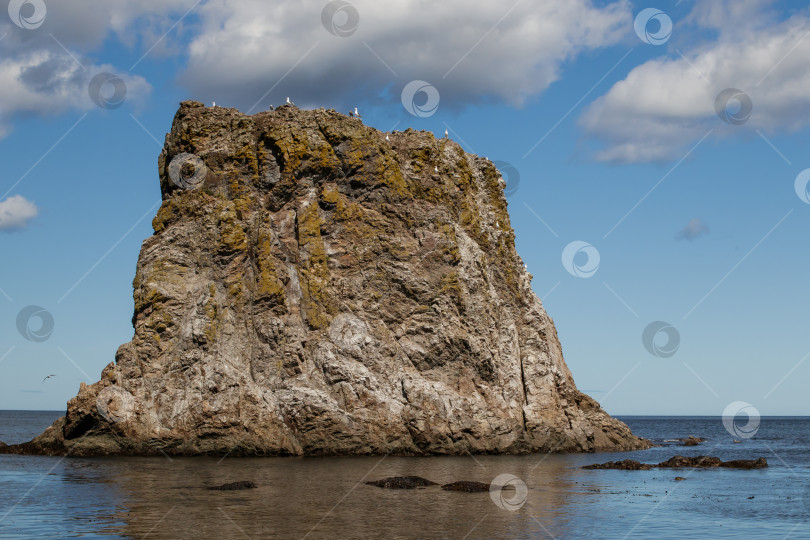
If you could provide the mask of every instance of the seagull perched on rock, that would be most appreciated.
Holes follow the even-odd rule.
[[[287,97],[286,100],[286,104],[292,105],[292,103],[289,97]]]
[[[387,134],[385,138],[386,141],[390,141],[389,137]]]
[[[448,138],[449,136],[448,130],[446,129],[444,133],[444,138]]]
[[[216,107],[216,103],[214,102],[212,102],[212,107]]]
[[[434,172],[438,173],[439,171],[437,166],[434,166]]]

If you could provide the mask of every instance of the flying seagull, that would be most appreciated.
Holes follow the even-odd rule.
[[[54,374],[50,374],[43,379],[43,383],[50,378],[57,376]]]

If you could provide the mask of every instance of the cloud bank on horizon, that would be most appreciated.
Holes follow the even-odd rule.
[[[650,44],[640,42],[633,29],[638,15],[627,0],[606,3],[583,0],[521,1],[508,4],[454,0],[436,4],[419,0],[371,1],[277,0],[270,9],[263,0],[210,0],[194,3],[187,0],[87,0],[78,6],[44,0],[10,0],[9,17],[0,24],[0,86],[0,138],[8,133],[17,114],[57,115],[94,106],[87,89],[98,73],[111,73],[126,85],[127,101],[144,102],[153,88],[138,72],[140,62],[169,55],[181,58],[182,67],[175,81],[197,99],[236,106],[251,113],[269,106],[271,96],[292,95],[299,107],[399,103],[401,90],[412,80],[428,81],[441,91],[442,106],[457,109],[493,102],[518,107],[538,96],[563,75],[567,64],[590,52],[611,47],[660,49],[660,54],[636,66],[602,95],[587,102],[577,122],[584,138],[595,144],[594,157],[602,161],[630,163],[676,159],[701,138],[728,136],[736,126],[718,123],[718,97],[725,89],[737,89],[754,103],[745,127],[765,134],[805,128],[810,110],[810,72],[805,68],[810,58],[810,8],[777,15],[765,0],[696,2],[689,15],[673,22],[672,35]],[[132,49],[135,62],[130,66],[114,66],[94,58],[112,38]],[[740,105],[732,93],[729,106]]]

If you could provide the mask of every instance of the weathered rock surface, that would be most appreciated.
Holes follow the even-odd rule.
[[[4,452],[83,455],[164,454],[296,455],[393,453],[411,454],[508,453],[539,451],[629,450],[650,446],[577,389],[564,361],[554,325],[530,287],[530,278],[516,252],[501,177],[491,161],[465,153],[457,143],[412,130],[385,134],[331,110],[304,111],[288,105],[249,117],[235,110],[184,101],[176,115],[158,164],[163,203],[153,221],[154,235],[143,242],[134,280],[134,338],[120,348],[95,385],[83,386],[68,404],[66,415],[31,443],[4,448]]]
[[[711,456],[703,456],[687,457],[678,455],[657,464],[646,464],[630,459],[583,466],[582,469],[605,469],[628,470],[649,470],[655,467],[662,468],[708,468],[719,467],[745,469],[755,469],[768,467],[767,461],[763,456],[753,460],[736,460],[722,461],[720,458]]]
[[[389,489],[412,489],[437,485],[437,483],[418,476],[406,476],[402,477],[391,477],[374,481],[368,481],[366,484]]]

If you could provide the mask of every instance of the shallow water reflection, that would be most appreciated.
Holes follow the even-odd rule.
[[[802,497],[808,483],[806,434],[799,436],[801,447],[764,438],[760,444],[734,445],[708,428],[696,434],[710,437],[704,448],[666,448],[623,454],[429,457],[257,458],[141,458],[67,459],[0,455],[0,537],[40,536],[59,537],[84,535],[141,538],[247,537],[252,538],[566,538],[678,537],[748,538],[752,536],[809,537],[808,509]],[[514,474],[528,487],[526,502],[514,512],[499,507],[488,493],[445,492],[437,486],[413,490],[386,490],[362,483],[390,476],[418,475],[439,483],[467,480],[489,483],[500,474]],[[754,454],[768,456],[771,468],[752,471],[714,470],[584,471],[580,465],[627,457],[654,463],[675,453],[720,455],[725,459]],[[245,491],[212,491],[205,488],[242,480],[255,482],[258,488]],[[769,455],[765,445],[779,449],[779,456]],[[795,441],[796,433],[785,433],[784,441]],[[515,491],[502,493],[508,499]],[[676,483],[675,476],[687,477]]]

